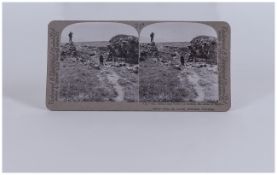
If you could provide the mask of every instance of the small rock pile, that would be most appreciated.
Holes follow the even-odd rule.
[[[71,43],[67,43],[61,46],[61,61],[63,61],[67,58],[65,57],[76,57],[77,55],[77,50],[73,42],[69,42]]]
[[[155,42],[151,42],[153,43],[144,43],[140,45],[140,60],[143,61],[147,59],[148,58],[158,57],[159,55],[158,49],[157,48]]]

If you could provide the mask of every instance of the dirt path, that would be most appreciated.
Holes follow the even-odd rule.
[[[205,95],[203,87],[198,84],[200,83],[198,83],[200,79],[199,75],[196,72],[192,71],[188,74],[188,79],[193,85],[197,93],[197,97],[193,100],[198,101],[204,101]]]
[[[189,72],[186,68],[180,72],[178,76],[178,78],[179,78],[182,85],[182,86],[186,86],[185,81],[185,77],[184,77],[186,74],[188,81],[189,79],[189,81],[193,86],[197,94],[197,96],[192,100],[197,101],[204,101],[205,95],[203,87],[199,85],[199,82],[200,78],[198,74],[197,74],[192,68]]]
[[[119,78],[120,79],[119,75],[114,72],[113,70],[109,69],[109,70],[104,68],[102,71],[106,73],[102,75],[106,75],[107,79],[113,86],[113,87],[117,93],[117,96],[113,99],[118,102],[125,100],[124,99],[124,92],[123,88],[118,82]]]

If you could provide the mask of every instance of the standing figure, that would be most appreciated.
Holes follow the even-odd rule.
[[[69,43],[72,43],[73,33],[71,32],[68,34],[69,38]]]
[[[103,65],[104,59],[102,55],[100,55],[99,59],[100,65]]]
[[[181,65],[184,66],[184,60],[185,62],[184,57],[185,56],[181,56],[180,59]]]
[[[189,57],[189,62],[195,62],[196,60],[196,54],[197,54],[195,50],[196,50],[195,47],[191,46],[188,46],[190,52]]]
[[[152,44],[154,41],[154,33],[152,31],[150,35],[151,41]]]

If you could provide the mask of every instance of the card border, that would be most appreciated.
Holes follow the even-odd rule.
[[[68,20],[56,20],[50,22],[48,26],[48,52],[47,75],[46,100],[46,106],[49,110],[58,111],[131,111],[188,111],[203,112],[207,111],[214,112],[224,112],[229,110],[231,106],[231,94],[230,71],[231,27],[227,22],[223,21],[123,21],[103,20],[99,21],[95,20],[76,20],[72,21]],[[64,28],[71,24],[78,23],[82,23],[84,22],[114,22],[126,24],[133,26],[138,32],[144,27],[153,23],[172,22],[187,22],[205,24],[213,28],[217,32],[218,38],[218,64],[219,86],[219,100],[216,102],[62,102],[56,101],[57,95],[57,88],[58,75],[57,70],[59,66],[58,64],[60,48],[59,46],[61,34]]]

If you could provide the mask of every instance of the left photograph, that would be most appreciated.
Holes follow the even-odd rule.
[[[58,101],[67,102],[137,102],[139,97],[138,78],[138,71],[139,49],[138,34],[135,28],[127,24],[112,22],[83,22],[81,23],[75,23],[68,26],[62,31],[61,38],[58,77],[59,82],[58,91]]]

